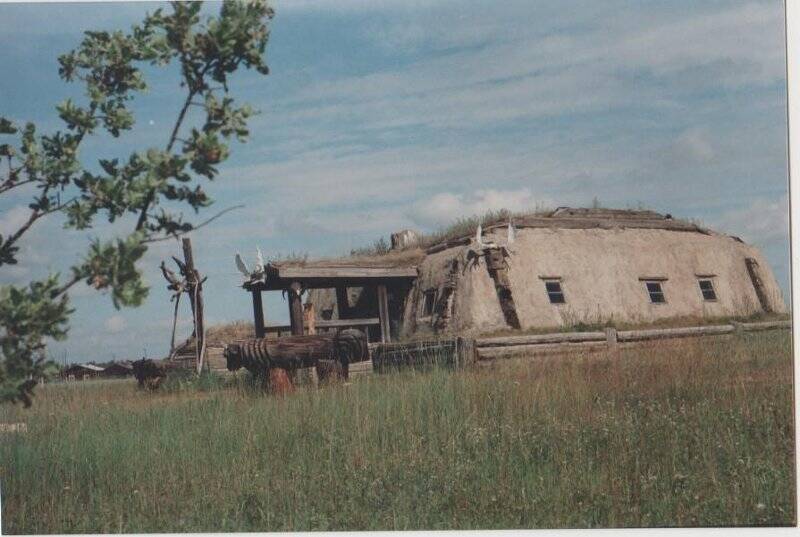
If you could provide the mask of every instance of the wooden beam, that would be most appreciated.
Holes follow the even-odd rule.
[[[316,279],[329,278],[349,278],[353,279],[368,278],[415,278],[418,270],[414,267],[329,267],[302,266],[288,266],[284,267],[278,266],[277,269],[278,277],[282,279],[297,279],[312,278]]]
[[[252,290],[253,305],[255,336],[257,338],[261,338],[265,336],[265,329],[261,291],[257,290]]]
[[[302,300],[300,294],[302,287],[299,282],[294,282],[290,285],[289,294],[290,323],[292,331],[292,335],[304,335],[303,311]]]
[[[319,329],[360,327],[379,326],[380,322],[379,318],[365,318],[363,319],[355,319],[333,320],[320,320],[315,322],[316,328]],[[265,333],[291,332],[291,325],[269,325],[265,327]]]
[[[380,283],[385,283],[388,285],[410,283],[416,278],[412,277],[388,277],[384,278],[372,277],[363,277],[359,278],[294,278],[290,280],[277,278],[271,278],[266,281],[248,282],[243,285],[243,288],[248,291],[259,289],[263,291],[280,291],[287,290],[293,281],[297,281],[301,283],[303,288],[307,290],[316,289],[334,289],[337,287],[370,287]]]
[[[381,338],[381,342],[387,343],[391,340],[390,329],[390,322],[388,306],[388,295],[386,286],[382,284],[377,286],[378,311],[380,322]]]

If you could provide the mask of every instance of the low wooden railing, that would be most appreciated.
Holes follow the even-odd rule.
[[[362,318],[358,319],[316,320],[315,325],[316,331],[326,332],[333,329],[355,328],[364,329],[369,337],[369,327],[379,327],[380,323],[379,318]],[[291,325],[271,325],[265,326],[265,334],[276,334],[278,337],[291,334]]]

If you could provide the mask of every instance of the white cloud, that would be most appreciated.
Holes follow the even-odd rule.
[[[122,332],[126,328],[127,324],[125,320],[121,315],[115,315],[110,317],[105,321],[104,325],[107,331],[111,334],[118,334]]]
[[[271,122],[285,114],[287,121],[315,121],[337,126],[355,121],[362,128],[382,129],[415,126],[438,128],[476,128],[506,122],[630,106],[646,102],[651,106],[672,106],[697,88],[711,85],[740,87],[775,83],[784,77],[782,9],[772,5],[745,5],[677,19],[673,13],[649,18],[646,12],[628,9],[619,16],[610,8],[591,26],[576,32],[545,33],[525,31],[538,8],[493,10],[486,15],[488,28],[480,33],[495,37],[488,44],[431,56],[393,69],[314,83],[278,103],[268,114]],[[440,30],[441,20],[427,12],[431,16],[407,18],[369,30],[379,43],[405,39],[413,48],[423,36],[452,35]],[[659,78],[658,84],[635,83],[642,76]],[[465,27],[473,29],[472,19]]]
[[[738,236],[747,242],[761,246],[777,243],[788,243],[789,223],[789,211],[788,196],[784,195],[777,199],[758,198],[753,200],[745,207],[724,213],[718,220],[716,228],[727,232],[733,235]]]
[[[525,188],[517,190],[496,190],[492,189],[480,190],[468,194],[444,192],[418,202],[410,210],[410,217],[421,226],[434,227],[448,224],[460,218],[483,214],[491,210],[507,209],[515,212],[520,211],[532,210],[550,203],[549,201],[535,196],[530,189]]]
[[[711,140],[710,136],[706,130],[698,128],[692,128],[684,131],[677,137],[671,148],[671,159],[674,164],[690,163],[695,164],[705,164],[714,160],[716,152]]]

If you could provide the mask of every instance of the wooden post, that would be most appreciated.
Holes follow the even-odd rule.
[[[388,295],[386,287],[383,283],[377,286],[378,312],[380,321],[381,341],[382,343],[386,343],[391,340],[389,320],[388,301]]]
[[[254,324],[255,330],[255,338],[262,338],[266,336],[263,309],[261,290],[251,290],[253,301]]]
[[[184,257],[186,268],[186,277],[188,285],[188,291],[192,308],[194,320],[194,328],[197,350],[196,360],[197,370],[198,374],[202,369],[204,364],[205,342],[203,310],[202,283],[194,264],[192,247],[190,238],[183,238],[182,242]]]
[[[306,303],[303,308],[304,310],[304,326],[306,327],[308,335],[316,335],[315,322],[315,309],[313,303]]]
[[[345,319],[349,317],[350,313],[349,301],[347,289],[346,287],[338,286],[336,289],[336,296],[339,319]]]
[[[607,327],[605,330],[607,347],[612,357],[617,358],[620,356],[620,348],[619,348],[617,331],[615,327]]]
[[[458,336],[455,340],[455,366],[461,368],[466,367],[474,363],[477,359],[477,350],[474,339]]]
[[[300,294],[302,288],[300,282],[292,282],[289,291],[289,298],[290,320],[292,335],[304,335],[303,313],[302,300]]]

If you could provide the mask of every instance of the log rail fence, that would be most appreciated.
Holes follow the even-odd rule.
[[[604,350],[616,350],[620,344],[631,344],[648,341],[707,336],[718,336],[746,332],[781,329],[791,329],[791,321],[777,321],[747,323],[733,322],[729,324],[672,328],[618,331],[614,328],[608,328],[604,331],[542,334],[517,336],[481,338],[475,340],[478,360],[488,360],[526,353],[556,353],[574,349],[593,351]]]

